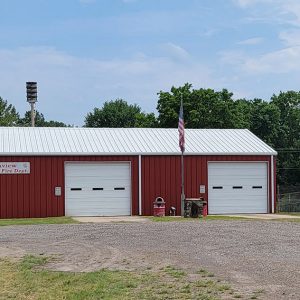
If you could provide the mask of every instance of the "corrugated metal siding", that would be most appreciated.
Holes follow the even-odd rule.
[[[0,218],[8,218],[61,216],[65,215],[64,183],[64,165],[66,161],[131,161],[132,191],[132,214],[138,214],[138,156],[63,156],[51,157],[43,156],[39,157],[25,156],[23,157],[1,156],[0,161],[29,161],[31,164],[31,173],[24,175],[0,175]],[[180,156],[142,156],[142,213],[145,215],[152,215],[153,201],[158,196],[162,196],[167,202],[167,213],[171,205],[177,207],[177,214],[180,214],[180,186],[181,182],[180,171]],[[185,192],[187,197],[199,197],[199,184],[205,184],[206,190],[205,199],[207,199],[207,161],[265,161],[269,162],[269,208],[271,208],[271,177],[270,156],[185,156]],[[58,197],[54,196],[54,186],[62,186],[62,196]],[[274,157],[274,178],[276,178],[276,160]],[[274,185],[274,195],[276,200],[276,179]]]
[[[163,157],[155,156],[142,156],[142,210],[144,215],[153,215],[153,202],[156,197],[161,196],[166,200],[166,212],[168,212],[171,206],[175,206],[177,210],[177,214],[180,215],[180,202],[181,186],[180,163],[180,157],[176,156],[167,156]],[[185,156],[185,193],[186,197],[196,198],[200,196],[199,191],[200,184],[204,184],[206,187],[205,199],[207,200],[208,175],[207,174],[207,162],[212,161],[264,161],[268,162],[269,186],[269,211],[271,211],[271,191],[270,174],[271,170],[270,163],[270,156]]]
[[[29,161],[31,165],[31,173],[22,175],[0,175],[0,218],[18,218],[39,217],[62,216],[65,214],[64,184],[64,163],[67,161],[131,161],[132,191],[132,214],[138,214],[138,158],[127,156],[104,156],[106,157],[92,156],[87,157],[79,156],[49,157],[31,157],[33,156],[15,157],[8,156],[4,157],[0,157],[0,161],[8,161],[12,162],[23,161]],[[53,195],[55,186],[62,186],[62,196],[58,197]]]
[[[24,128],[12,127],[0,127],[0,151],[1,155],[45,155],[49,156],[58,155],[135,155],[139,154],[148,155],[180,155],[180,150],[178,144],[178,129],[148,128],[56,128],[38,127],[34,128],[28,127]],[[185,129],[186,149],[186,154],[193,155],[224,155],[222,154],[243,155],[277,155],[275,151],[247,129]]]

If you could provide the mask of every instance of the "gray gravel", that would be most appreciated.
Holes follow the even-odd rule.
[[[265,293],[263,297],[267,299],[300,299],[300,223],[269,221],[217,221],[197,222],[142,223],[136,224],[90,224],[14,226],[0,228],[0,256],[12,256],[19,257],[27,253],[53,255],[56,259],[49,265],[50,269],[69,271],[92,271],[100,268],[123,269],[144,269],[150,266],[155,269],[167,265],[173,265],[184,268],[190,272],[195,272],[201,268],[205,268],[242,291],[263,289]]]

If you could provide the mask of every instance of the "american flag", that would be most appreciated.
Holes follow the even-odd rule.
[[[183,109],[182,99],[181,102],[181,103],[179,115],[178,129],[179,133],[179,146],[181,150],[182,154],[185,150],[185,144],[184,127]]]

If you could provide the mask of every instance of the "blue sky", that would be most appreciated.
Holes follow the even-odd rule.
[[[60,120],[70,124],[82,125],[86,114],[96,107],[101,107],[104,101],[122,98],[131,103],[137,103],[147,112],[155,111],[159,90],[168,91],[173,86],[180,86],[187,82],[192,83],[194,88],[212,88],[218,90],[226,88],[234,93],[234,98],[262,98],[268,101],[274,92],[300,89],[300,1],[295,0],[84,0],[1,0],[0,37],[0,96],[16,106],[17,110],[22,114],[29,109],[25,96],[25,81],[38,81],[39,99],[37,108],[48,119]]]

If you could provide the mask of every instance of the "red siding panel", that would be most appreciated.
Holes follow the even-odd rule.
[[[65,208],[64,187],[65,183],[64,174],[64,164],[68,161],[131,161],[132,191],[132,214],[138,214],[138,156],[76,156],[50,157],[46,156],[36,157],[31,156],[13,157],[1,156],[0,161],[6,162],[29,161],[31,170],[30,174],[26,174],[10,175],[0,174],[0,218],[19,218],[36,217],[63,216],[65,213]],[[55,186],[62,186],[62,196],[54,196]]]
[[[156,197],[160,196],[164,198],[166,202],[166,212],[168,212],[171,206],[175,206],[177,210],[177,214],[180,216],[181,174],[180,156],[142,156],[142,180],[143,184],[142,189],[142,211],[143,215],[153,215],[153,202]],[[207,189],[208,183],[207,165],[209,161],[263,161],[268,162],[269,186],[269,210],[271,213],[271,190],[270,173],[271,171],[270,156],[185,156],[185,195],[192,198],[202,196],[209,201]],[[206,186],[206,192],[204,195],[200,194],[199,188],[201,184]]]
[[[138,199],[138,156],[69,156],[51,157],[45,156],[39,157],[26,156],[22,157],[0,157],[0,161],[29,161],[31,164],[31,174],[9,175],[0,175],[0,218],[16,218],[58,216],[63,216],[65,213],[65,200],[64,196],[65,188],[64,167],[66,162],[71,161],[131,161],[132,197],[132,214],[137,215],[139,210]],[[180,156],[142,156],[142,215],[153,215],[153,202],[157,196],[163,197],[166,201],[166,211],[168,212],[171,206],[175,206],[177,210],[177,214],[180,215],[181,169]],[[270,156],[185,156],[185,193],[187,197],[195,197],[204,196],[207,201],[207,187],[208,183],[207,168],[208,161],[264,161],[268,162],[269,168],[269,204],[270,212],[272,207],[271,196],[271,165]],[[62,186],[62,196],[54,196],[54,190],[55,186]],[[203,196],[199,194],[199,187],[202,183],[206,186],[206,192]],[[276,160],[274,157],[274,177],[276,180]],[[276,182],[274,179],[274,195],[276,198]]]

